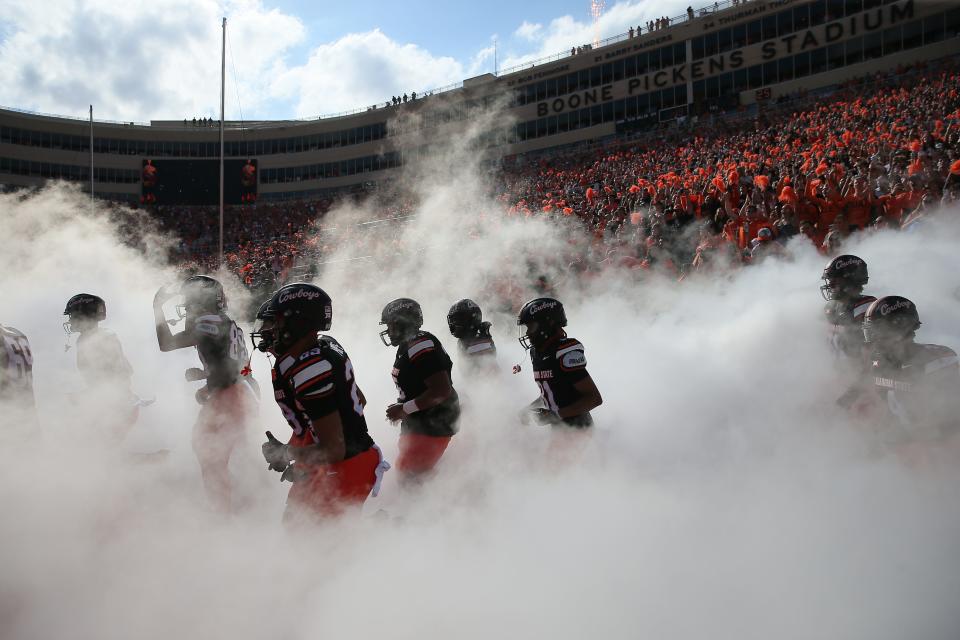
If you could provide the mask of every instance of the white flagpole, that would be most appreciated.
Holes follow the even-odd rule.
[[[219,181],[219,250],[218,255],[219,263],[222,267],[223,261],[224,235],[224,94],[225,72],[225,48],[226,26],[227,19],[224,16],[222,24],[222,42],[220,116],[219,136],[220,146]]]
[[[93,114],[92,103],[89,108],[89,143],[90,157],[89,161],[90,167],[90,197],[91,211],[94,207],[94,145],[93,122]]]

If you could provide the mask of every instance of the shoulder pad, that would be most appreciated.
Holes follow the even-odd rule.
[[[422,334],[410,342],[407,347],[407,355],[411,360],[416,357],[432,351],[436,348],[436,342],[431,336]]]
[[[207,335],[214,336],[220,336],[220,326],[221,325],[209,322],[201,322],[197,321],[193,327],[194,331]]]
[[[861,318],[866,312],[869,307],[876,299],[874,296],[862,296],[851,304],[851,312],[854,318]]]
[[[575,369],[585,367],[587,363],[583,345],[578,341],[572,339],[561,344],[557,352],[556,356],[560,363],[562,369]]]
[[[952,366],[957,367],[960,362],[955,351],[943,345],[925,344],[923,348],[924,374],[930,374]]]

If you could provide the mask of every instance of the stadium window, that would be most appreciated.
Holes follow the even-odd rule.
[[[810,75],[810,52],[805,52],[794,56],[794,62],[795,78],[801,78]]]
[[[754,65],[748,68],[748,89],[756,89],[763,86],[763,78],[762,65]]]
[[[636,56],[637,64],[637,74],[642,75],[646,73],[649,69],[649,55],[645,52]]]
[[[944,18],[945,14],[939,13],[935,15],[928,17],[923,20],[924,40],[924,44],[929,44],[939,42],[944,39]]]
[[[601,66],[601,84],[610,84],[613,80],[613,67],[612,63],[607,63]]]
[[[547,127],[546,118],[541,118],[536,121],[536,127],[534,137],[542,137],[546,135]]]
[[[883,36],[879,33],[873,33],[863,37],[863,59],[868,60],[878,58],[883,55]]]
[[[557,125],[559,133],[564,133],[570,131],[570,114],[566,113],[558,115],[558,121]]]
[[[0,172],[6,173],[10,173],[10,167],[11,163],[9,158],[0,158]]]
[[[648,112],[651,113],[657,112],[661,107],[661,96],[659,91],[655,91],[648,94],[649,98],[649,103]]]
[[[660,51],[661,50],[658,49],[648,52],[648,57],[647,61],[648,67],[648,71],[656,71],[661,68],[660,59]]]
[[[667,68],[673,66],[675,63],[673,57],[673,47],[671,46],[661,48],[661,68]]]
[[[720,93],[719,84],[719,78],[715,76],[706,79],[706,96],[708,99],[715,98],[719,97]]]
[[[836,44],[828,47],[827,58],[827,65],[830,70],[843,67],[844,65],[844,48],[843,44]]]
[[[10,127],[0,126],[0,143],[11,143],[12,137],[12,132]]]
[[[686,105],[688,101],[687,94],[687,84],[681,84],[674,87],[675,104],[680,105]]]
[[[724,53],[730,51],[732,48],[733,37],[732,39],[732,29],[723,29],[717,32],[718,44],[718,53]]]
[[[636,58],[634,56],[630,56],[625,59],[625,68],[624,72],[626,78],[631,78],[636,76],[637,74]]]
[[[578,72],[578,90],[583,90],[589,88],[591,85],[591,74],[590,70],[585,69]]]
[[[673,45],[673,64],[678,65],[686,62],[686,47],[684,43],[677,43]]]
[[[773,39],[777,37],[777,18],[775,14],[770,16],[767,16],[762,19],[762,25],[763,31],[762,40],[768,40]]]
[[[715,32],[704,35],[704,47],[705,57],[708,57],[717,55],[719,47],[718,42],[718,34]]]
[[[550,116],[547,120],[547,135],[556,135],[558,128],[558,120],[557,116]]]
[[[673,91],[673,87],[660,91],[660,108],[664,109],[672,107],[674,98]]]
[[[637,97],[637,108],[638,114],[642,115],[648,113],[650,110],[650,103],[649,94],[643,94]]]
[[[624,79],[625,75],[625,61],[622,59],[613,63],[613,81],[616,82]]]
[[[795,32],[809,28],[810,24],[810,5],[806,4],[801,6],[800,6],[793,9],[793,25]]]
[[[844,18],[844,7],[846,0],[828,0],[826,10],[826,21],[830,22]]]
[[[749,88],[748,77],[748,73],[747,69],[739,69],[734,72],[734,89],[737,91],[742,91]]]
[[[545,82],[545,99],[553,98],[557,96],[557,86],[556,79],[550,79]]]
[[[346,140],[347,145],[351,145],[356,144],[357,140],[356,136],[357,132],[356,128],[352,128],[347,131],[347,142]]]
[[[846,0],[844,8],[846,16],[851,16],[863,11],[863,0]]]
[[[784,36],[793,32],[793,11],[788,9],[777,14],[777,28],[778,36]]]
[[[47,178],[51,177],[51,165],[45,161],[40,164],[40,173],[41,177]]]
[[[766,85],[777,84],[777,73],[778,63],[774,61],[763,64],[763,84]]]
[[[748,23],[746,27],[747,31],[747,44],[755,44],[761,42],[763,38],[762,35],[762,24],[761,20],[755,20]]]
[[[811,51],[811,74],[817,74],[826,71],[827,67],[827,51],[825,47]]]
[[[719,75],[719,95],[722,97],[730,94],[734,92],[733,83],[733,72],[729,72]],[[785,59],[789,61],[789,58]]]
[[[782,82],[789,81],[794,79],[793,60],[793,56],[788,56],[778,61],[778,73],[779,77],[777,81]]]
[[[700,102],[704,100],[706,96],[705,93],[706,89],[706,85],[705,80],[698,80],[693,82],[693,98],[694,102]]]
[[[853,38],[845,43],[845,57],[847,65],[856,64],[862,61],[863,57],[863,38]]]
[[[575,130],[580,128],[580,120],[582,109],[577,111],[573,111],[569,113],[569,120],[570,124],[569,127],[571,131]]]
[[[591,127],[603,123],[603,110],[601,105],[596,105],[590,108],[590,121]]]
[[[731,31],[732,37],[732,49],[740,49],[747,45],[747,25],[743,24],[740,24],[733,27]]]
[[[578,74],[575,72],[567,75],[567,92],[573,92],[577,91],[579,87]]]
[[[568,75],[564,75],[557,78],[557,95],[564,95],[568,92],[567,83]]]
[[[597,66],[589,70],[590,77],[589,84],[590,87],[598,87],[601,83],[601,70],[599,66]]]
[[[546,82],[541,81],[535,84],[535,100],[540,101],[546,99]]]
[[[882,5],[882,0],[864,0],[863,5],[863,9],[866,10],[877,8]]]
[[[701,36],[692,39],[692,60],[698,60],[704,57],[704,53],[705,47],[704,38]]]
[[[960,34],[960,8],[946,12],[945,21],[945,28],[946,38],[953,38]]]
[[[637,102],[637,97],[634,96],[626,98],[625,103],[625,110],[624,117],[629,119],[630,118],[634,118],[638,115]]]
[[[897,26],[885,30],[883,33],[883,55],[889,55],[901,51],[903,47],[902,38],[902,26]]]
[[[621,99],[613,102],[612,104],[613,116],[613,121],[620,121],[624,119],[625,111],[626,109],[625,100]]]
[[[903,26],[903,49],[912,49],[923,45],[923,23],[919,20],[914,20],[913,22],[909,22]]]
[[[810,12],[811,26],[816,26],[826,22],[827,4],[827,0],[817,0],[810,5]]]

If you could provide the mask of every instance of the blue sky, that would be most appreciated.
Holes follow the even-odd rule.
[[[228,119],[278,119],[311,117],[363,108],[388,101],[392,95],[441,87],[493,70],[493,38],[497,36],[500,68],[544,57],[593,40],[589,0],[526,1],[490,0],[483,3],[429,3],[424,0],[330,3],[283,0],[89,0],[0,0],[0,105],[48,113],[82,117],[92,102],[96,118],[131,122],[218,116],[219,108],[220,18],[227,14],[232,55],[228,60],[226,109]],[[600,24],[600,37],[615,35],[657,16],[682,14],[688,0],[609,0]]]

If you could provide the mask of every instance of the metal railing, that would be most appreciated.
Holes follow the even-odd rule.
[[[629,31],[609,37],[599,41],[597,48],[651,34],[660,33],[678,25],[710,15],[731,6],[744,6],[757,0],[723,0],[695,10],[691,14],[685,13],[676,17],[668,18],[667,25],[651,31],[640,27],[631,36]],[[399,106],[410,102],[388,105],[384,102],[334,113],[276,121],[253,121],[248,123],[236,121],[224,124],[226,129],[252,129],[276,127],[278,123],[287,122],[296,123],[341,118],[361,113]],[[506,68],[495,70],[494,75],[499,78],[543,64],[578,55],[570,50],[565,51],[532,60],[519,63]],[[463,87],[463,80],[441,87],[417,92],[417,99],[411,102],[418,102],[422,99],[449,92]],[[0,108],[30,115],[85,121],[88,118],[43,113],[20,108],[0,106]],[[117,125],[151,127],[152,123],[118,121],[102,119],[93,122]]]

